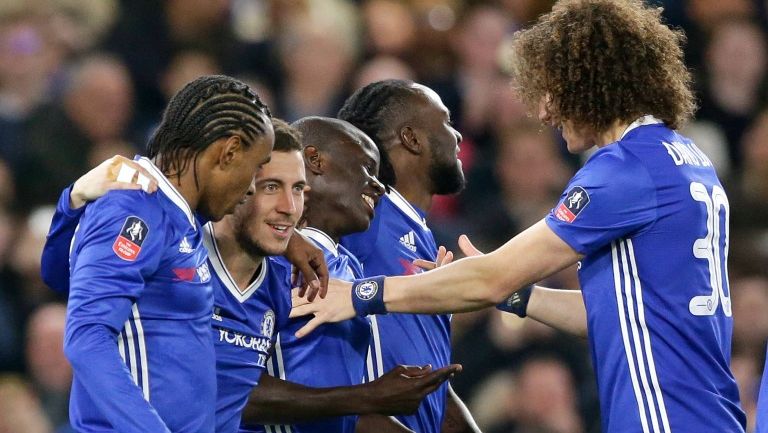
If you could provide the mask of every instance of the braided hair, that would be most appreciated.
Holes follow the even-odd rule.
[[[264,134],[270,126],[268,123],[271,116],[268,108],[248,85],[234,78],[222,75],[211,75],[201,77],[189,83],[172,98],[165,110],[161,123],[148,143],[147,153],[150,158],[155,158],[160,154],[159,167],[165,175],[180,177],[188,168],[191,160],[196,171],[196,158],[212,143],[221,138],[230,136],[238,132],[243,134],[249,140],[243,140],[245,147],[249,146],[257,136]],[[195,179],[197,184],[197,175],[195,170]]]
[[[367,85],[357,90],[347,99],[337,115],[339,119],[349,122],[361,130],[373,140],[380,153],[381,162],[378,179],[388,187],[396,185],[396,175],[385,147],[386,134],[392,134],[393,122],[398,116],[402,116],[406,110],[408,98],[418,95],[418,90],[413,87],[412,81],[390,79],[375,82]]]

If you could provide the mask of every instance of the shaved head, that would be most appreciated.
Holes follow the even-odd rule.
[[[303,145],[316,147],[319,151],[334,153],[344,149],[339,146],[347,146],[351,143],[366,146],[371,141],[362,131],[350,123],[342,120],[332,118],[315,116],[310,116],[298,120],[290,125],[301,133]]]

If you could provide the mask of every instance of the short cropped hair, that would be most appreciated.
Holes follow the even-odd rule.
[[[302,137],[300,132],[282,119],[272,118],[272,121],[274,129],[275,139],[273,149],[273,151],[285,152],[298,151],[302,151],[304,147],[302,143]]]

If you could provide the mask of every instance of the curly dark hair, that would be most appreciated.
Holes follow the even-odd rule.
[[[691,117],[696,108],[691,86],[691,75],[684,64],[681,45],[685,42],[685,35],[680,31],[671,29],[661,22],[661,9],[645,6],[641,0],[564,0],[559,2],[533,26],[516,34],[512,46],[512,68],[515,82],[524,101],[531,108],[545,106],[548,121],[554,123],[570,121],[578,128],[586,128],[598,133],[605,131],[618,122],[630,122],[645,114],[651,114],[665,122],[670,128],[677,129]]]

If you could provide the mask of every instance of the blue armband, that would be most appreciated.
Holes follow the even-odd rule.
[[[523,318],[527,317],[527,306],[533,289],[533,285],[529,285],[517,291],[500,303],[496,305],[496,309],[511,313]]]
[[[384,291],[384,286],[385,276],[378,276],[367,278],[354,280],[352,287],[352,302],[354,309],[358,316],[364,316],[376,314],[386,314],[387,312],[383,299]]]

